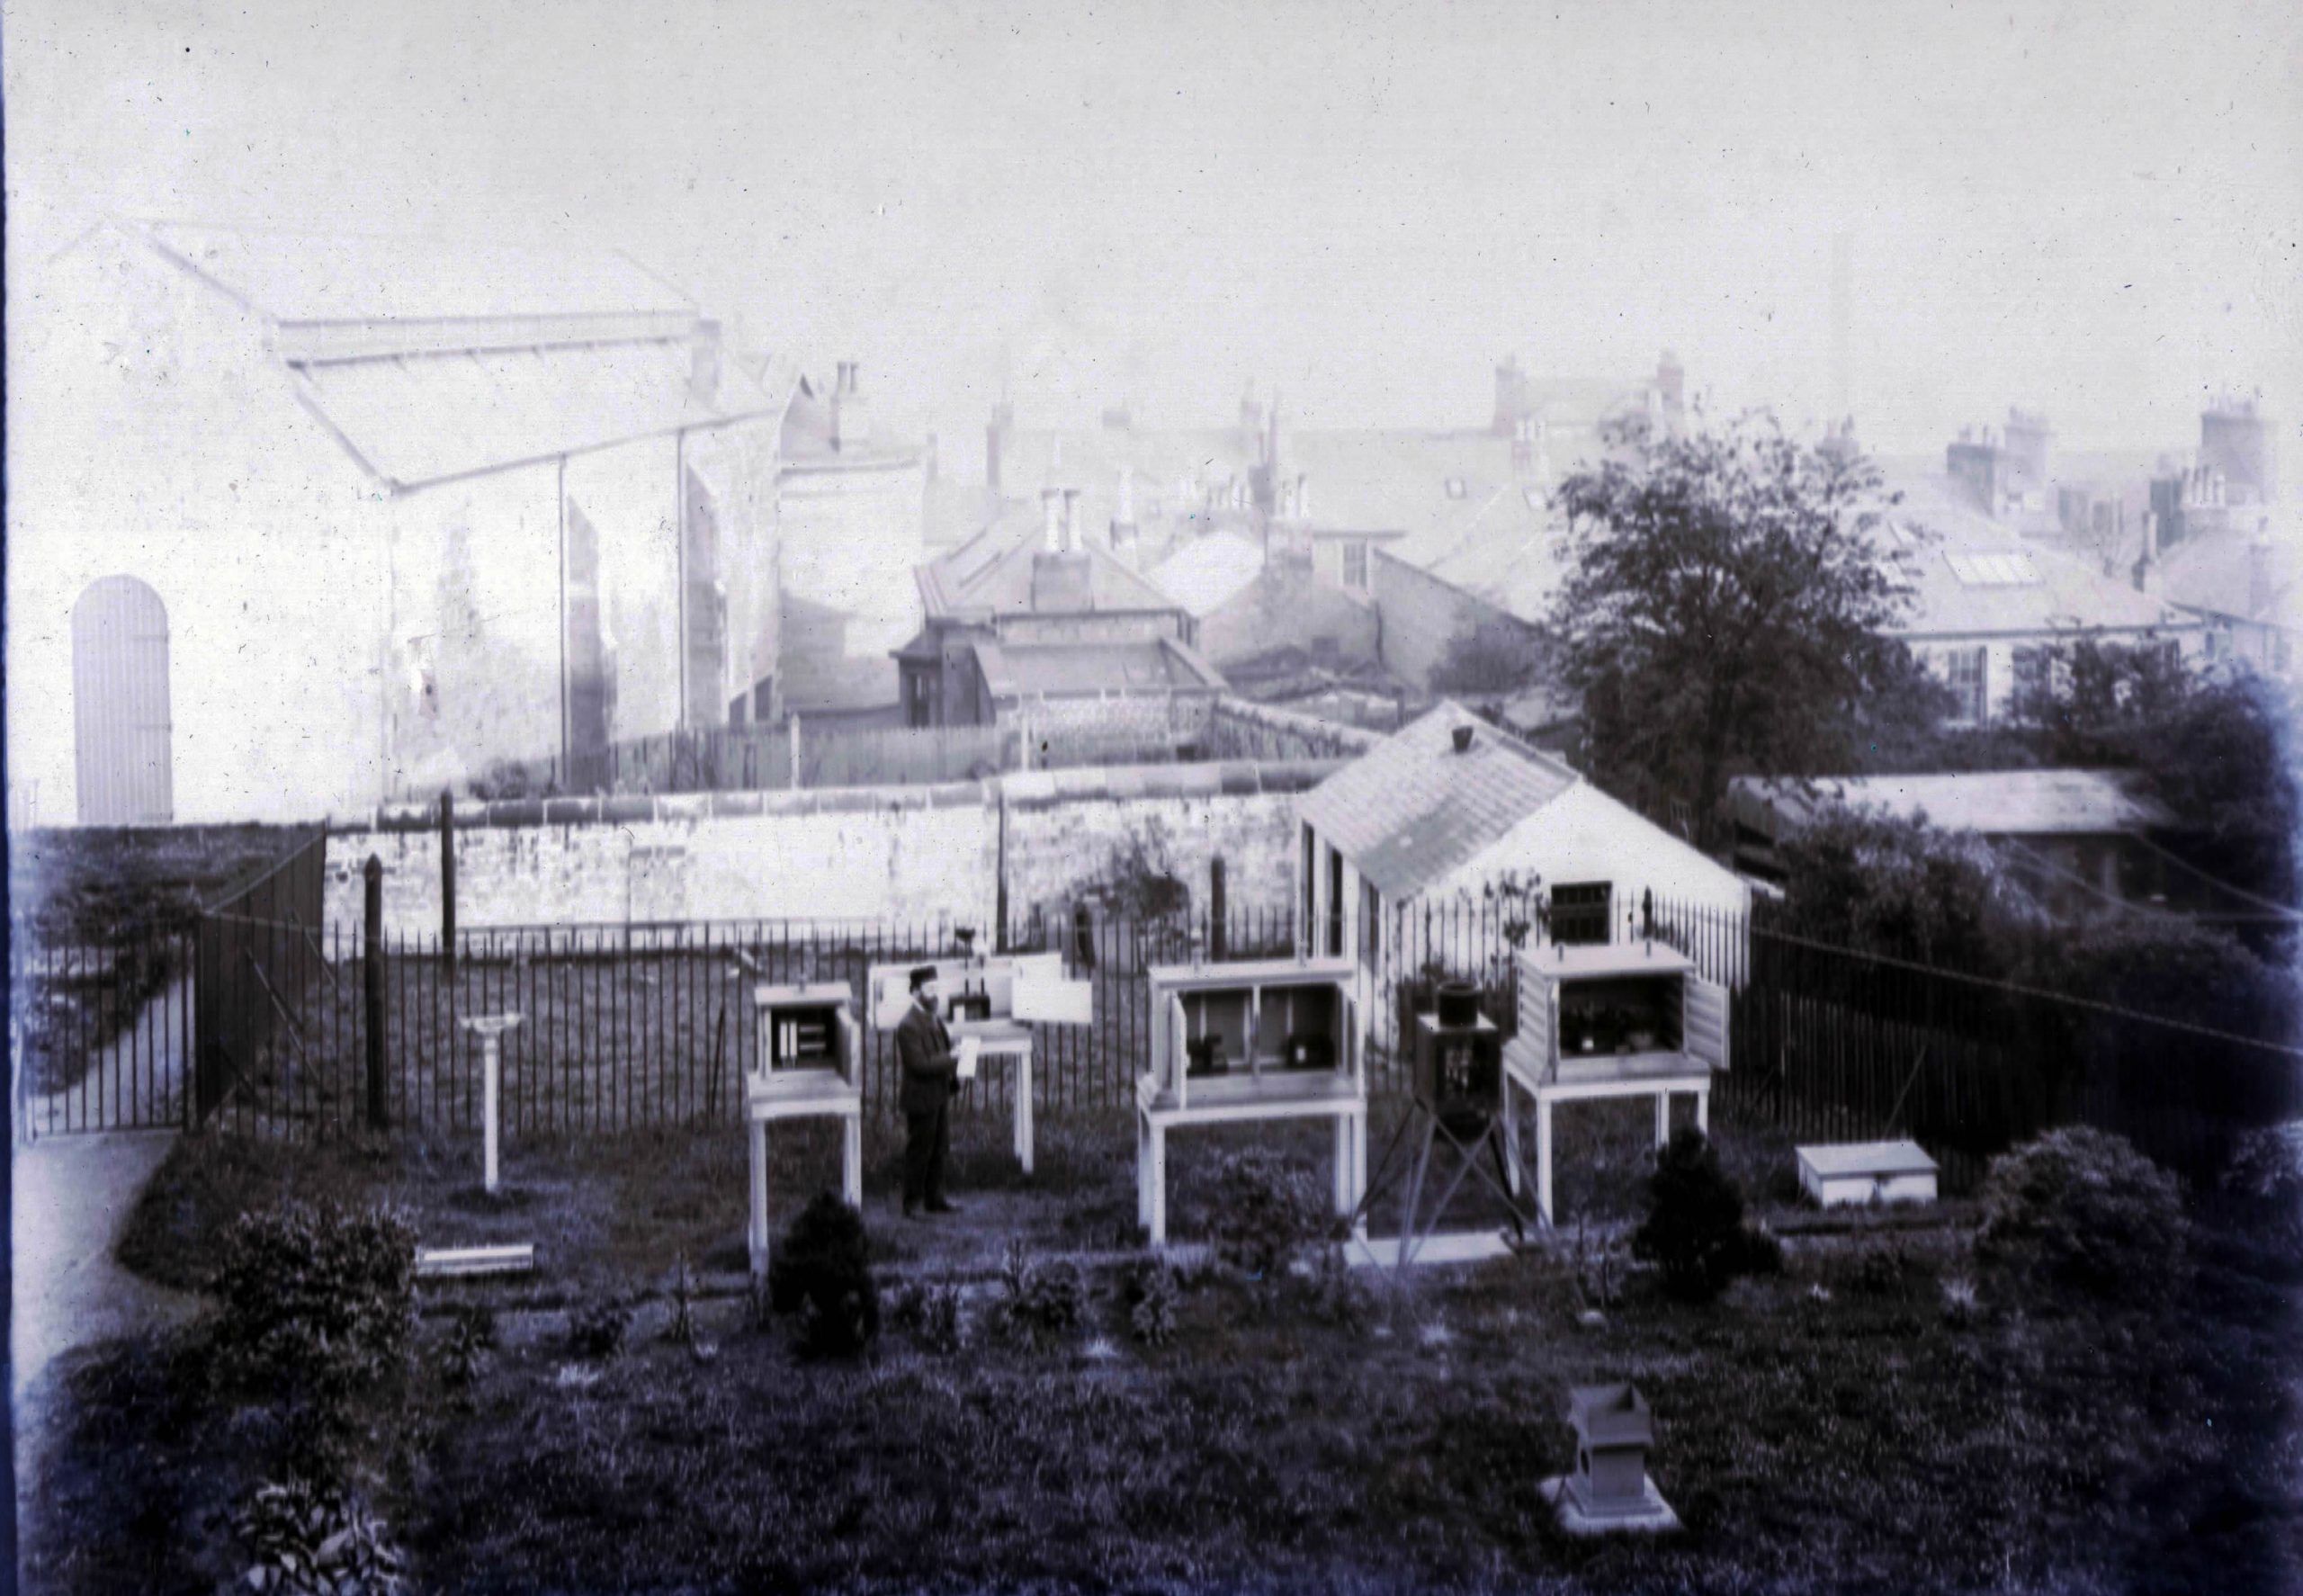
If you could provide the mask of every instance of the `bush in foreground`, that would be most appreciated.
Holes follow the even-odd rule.
[[[1009,1334],[1022,1344],[1036,1349],[1077,1330],[1086,1321],[1087,1285],[1078,1264],[1065,1259],[1037,1263],[1029,1259],[1021,1242],[1010,1242],[1003,1267],[1001,1319]]]
[[[253,1592],[316,1596],[390,1596],[402,1588],[402,1559],[381,1521],[343,1494],[295,1480],[260,1486],[233,1521],[233,1531],[248,1560],[238,1583]]]
[[[1211,1251],[1216,1259],[1252,1278],[1276,1278],[1309,1248],[1324,1238],[1330,1226],[1317,1180],[1269,1150],[1258,1149],[1225,1156],[1211,1184]]]
[[[1780,1268],[1780,1250],[1772,1238],[1745,1226],[1742,1193],[1720,1168],[1716,1152],[1701,1130],[1682,1125],[1658,1153],[1656,1171],[1649,1181],[1651,1210],[1632,1240],[1634,1255],[1659,1266],[1666,1291],[1685,1301],[1704,1302],[1715,1298],[1739,1275]]]
[[[1976,1251],[2007,1278],[2021,1284],[2138,1306],[2163,1302],[2173,1293],[2183,1274],[2187,1242],[2181,1197],[2175,1179],[2121,1138],[2084,1125],[2053,1131],[1994,1160],[1985,1182]]]
[[[220,1359],[233,1375],[274,1389],[310,1380],[349,1389],[366,1388],[401,1366],[409,1345],[413,1324],[416,1232],[403,1215],[387,1206],[352,1212],[330,1202],[313,1206],[291,1204],[244,1215],[229,1227],[213,1287],[222,1302],[213,1340]]]
[[[775,1313],[798,1315],[801,1349],[818,1356],[852,1356],[864,1350],[879,1333],[880,1301],[868,1260],[868,1241],[860,1213],[832,1192],[821,1191],[795,1216],[769,1267],[769,1299]]]

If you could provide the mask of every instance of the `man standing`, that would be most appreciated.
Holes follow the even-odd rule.
[[[944,1173],[948,1147],[949,1103],[958,1067],[947,1029],[936,1011],[937,984],[933,965],[921,965],[910,972],[913,1005],[896,1027],[895,1041],[902,1078],[899,1104],[906,1118],[908,1134],[904,1162],[903,1214],[910,1217],[922,1206],[931,1215],[956,1212],[944,1196]]]

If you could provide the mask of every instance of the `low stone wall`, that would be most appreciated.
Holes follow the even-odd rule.
[[[1291,889],[1295,799],[1335,767],[1326,762],[1233,763],[1029,772],[990,780],[920,787],[470,802],[455,811],[458,927],[470,930],[501,926],[772,919],[990,922],[1005,868],[1010,916],[1059,904],[1098,883],[1138,847],[1204,894],[1211,858],[1224,856],[1232,903],[1285,902]],[[442,920],[437,810],[389,805],[372,815],[333,824],[327,852],[327,916],[330,923],[357,928],[363,916],[362,864],[372,854],[383,864],[386,930],[396,935],[435,933]]]

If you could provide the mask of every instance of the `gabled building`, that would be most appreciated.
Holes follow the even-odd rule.
[[[1354,957],[1372,978],[1386,971],[1384,948],[1398,944],[1420,905],[1442,903],[1510,874],[1533,888],[1547,916],[1547,936],[1557,940],[1611,941],[1647,893],[1675,905],[1739,914],[1749,909],[1749,886],[1733,873],[1599,789],[1567,766],[1488,724],[1456,703],[1445,701],[1322,783],[1300,802],[1296,892],[1310,948],[1318,955]]]
[[[917,586],[925,621],[919,632],[895,653],[906,725],[992,725],[1029,712],[1037,726],[1056,723],[1070,715],[1090,720],[1114,699],[1148,701],[1213,697],[1223,686],[1222,676],[1195,648],[1192,618],[1178,603],[1101,547],[1077,535],[1077,495],[1050,489],[1036,516],[1013,512],[952,553],[918,568]]]
[[[1221,668],[1291,645],[1331,659],[1375,660],[1378,647],[1379,622],[1369,593],[1367,560],[1360,558],[1356,590],[1322,573],[1315,534],[1306,528],[1299,536],[1285,538],[1277,527],[1263,548],[1238,532],[1215,532],[1186,545],[1152,570],[1149,580],[1176,601],[1191,618],[1199,650]]]
[[[618,739],[779,713],[775,514],[780,433],[793,380],[780,362],[749,372],[722,354],[717,327],[684,295],[622,255],[110,222],[28,272],[13,318],[7,656],[11,785],[37,785],[39,812],[91,824],[310,818],[469,781],[498,761],[577,760]]]
[[[2225,530],[2191,537],[2164,557],[2159,591],[2166,599],[2200,618],[2204,625],[2204,651],[2209,659],[2241,660],[2261,672],[2293,680],[2303,668],[2303,530],[2291,512],[2276,508],[2251,513],[2254,531]]]
[[[1950,724],[1980,725],[2007,718],[2021,685],[2056,647],[2085,639],[2127,646],[2163,646],[2190,659],[2204,655],[2206,628],[2200,618],[2160,596],[2150,558],[2132,579],[2121,580],[2072,553],[2020,535],[1980,511],[1949,478],[1924,475],[1899,480],[1891,474],[1889,483],[1904,498],[1888,517],[1887,545],[1907,557],[1916,605],[1897,629],[1916,655],[1955,695]]]

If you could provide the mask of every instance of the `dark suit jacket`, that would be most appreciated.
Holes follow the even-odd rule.
[[[945,1023],[914,1002],[895,1029],[895,1042],[901,1075],[899,1107],[905,1115],[932,1113],[947,1102],[954,1088],[957,1063]]]

